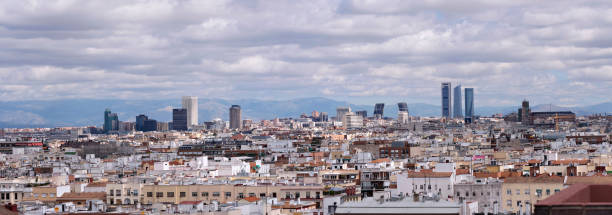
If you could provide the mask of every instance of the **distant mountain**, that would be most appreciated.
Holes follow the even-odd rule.
[[[111,99],[107,100],[73,99],[46,101],[20,101],[0,102],[0,127],[48,127],[101,125],[103,120],[103,114],[105,107],[118,114],[121,121],[135,121],[135,116],[139,114],[145,114],[154,119],[161,121],[171,121],[171,111],[173,107],[180,107],[180,98],[175,99],[151,100],[127,100]],[[349,105],[353,111],[364,110],[371,116],[375,105],[357,105],[320,97],[275,101],[251,99],[230,100],[209,98],[199,98],[199,122],[209,121],[216,118],[227,120],[230,105],[237,104],[242,107],[243,118],[256,120],[291,117],[297,118],[303,113],[309,115],[314,110],[328,113],[329,117],[336,116],[336,107]],[[440,116],[440,106],[421,103],[408,104],[410,115],[423,116]],[[596,113],[612,112],[612,103],[604,103],[596,105],[570,108],[569,109],[580,115]],[[499,113],[505,114],[516,111],[519,107],[475,107],[476,115],[488,116]],[[384,110],[385,116],[395,118],[398,110],[396,103],[386,103]],[[564,110],[568,108],[546,105],[535,105],[532,109],[536,111],[557,110]]]

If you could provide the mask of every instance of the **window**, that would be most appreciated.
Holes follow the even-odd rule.
[[[521,205],[521,201],[517,201],[517,207]]]
[[[300,198],[300,192],[296,192],[295,194],[295,198],[298,199]]]
[[[260,193],[260,198],[264,198],[266,195],[265,193]]]
[[[44,194],[40,194],[42,195],[40,196],[44,198],[48,196],[47,195],[46,193],[42,193]]]
[[[459,197],[460,197],[460,192],[457,192],[456,196]]]
[[[489,192],[487,192],[487,196],[491,196],[491,193]]]
[[[512,195],[511,189],[507,189],[507,195]]]
[[[130,189],[125,189],[125,193],[127,193],[124,195],[129,196],[130,196]]]
[[[311,191],[307,191],[305,195],[306,195],[306,198],[310,198],[311,197],[310,192]]]
[[[174,192],[167,192],[167,197],[174,197]]]
[[[139,191],[136,189],[134,189],[133,192],[134,196],[138,196],[139,195]]]
[[[530,195],[530,189],[525,189],[525,195]]]
[[[109,194],[110,196],[114,196],[114,191],[112,188],[110,191],[109,189]],[[1,195],[4,196],[4,194]]]
[[[423,189],[423,185],[420,185],[420,189],[422,190]]]
[[[203,192],[201,193],[202,197],[208,197],[209,193],[208,195],[208,192]]]
[[[286,194],[285,197],[286,199],[290,199],[291,198],[291,194],[288,192],[284,193]]]
[[[512,206],[512,201],[511,200],[507,200],[507,206],[511,206],[510,207]]]
[[[192,192],[192,197],[197,197],[198,196],[197,192]]]
[[[277,193],[275,192],[273,192],[272,195],[273,198],[276,198],[277,197]]]
[[[238,197],[239,199],[243,199],[244,197],[244,193],[239,193]]]
[[[469,193],[470,192],[466,191],[465,196],[468,197],[469,197]]]
[[[546,195],[550,195],[551,192],[550,189],[546,189]]]
[[[231,192],[225,192],[225,196],[227,197],[231,197]]]
[[[248,193],[249,197],[255,197],[255,193],[249,193],[249,195]]]
[[[536,189],[536,196],[541,197],[542,195],[542,189]]]
[[[521,192],[520,189],[516,189],[516,195],[520,195]]]
[[[447,185],[447,190],[450,190],[451,189],[451,185],[449,185],[451,184]]]
[[[50,193],[49,196],[50,197],[55,197],[55,194],[54,193]],[[16,194],[16,193],[15,192],[15,194]]]
[[[476,192],[473,192],[472,195],[474,197],[476,197]]]
[[[560,192],[560,189],[555,189],[554,192],[556,193]]]
[[[118,189],[115,191],[116,195],[117,196],[121,196],[121,191],[122,190]]]
[[[500,196],[500,192],[498,191],[496,192],[497,196]]]
[[[220,195],[220,193],[218,192],[213,192],[213,197],[219,197]]]
[[[320,197],[320,192],[316,192],[316,199],[319,199]]]
[[[187,197],[186,196],[186,192],[180,192],[179,194],[181,198]]]
[[[152,192],[147,192],[147,197],[153,197],[153,196]]]

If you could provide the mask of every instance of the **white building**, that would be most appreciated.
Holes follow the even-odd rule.
[[[447,200],[453,197],[454,174],[450,172],[405,172],[397,175],[397,187],[398,191],[406,195],[410,196],[414,194],[419,194],[423,195],[428,193],[438,195],[440,199]]]
[[[397,120],[399,124],[405,124],[407,123],[409,118],[408,113],[409,112],[404,111],[400,111],[399,113],[398,111],[398,116]]]
[[[350,112],[346,114],[345,115],[345,124],[343,121],[343,124],[347,130],[348,129],[355,128],[359,128],[363,127],[363,120],[362,116],[356,115],[355,113]]]
[[[193,125],[198,125],[198,97],[194,96],[183,96],[182,99],[182,107],[187,110],[187,124],[190,129]]]

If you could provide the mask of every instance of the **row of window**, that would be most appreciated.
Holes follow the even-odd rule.
[[[0,195],[0,199],[3,200],[9,200],[10,198],[10,193],[1,193]],[[14,193],[14,199],[18,199],[18,193]],[[22,195],[23,197],[23,192]]]
[[[542,196],[542,189],[536,189],[536,196]],[[514,195],[521,195],[521,191],[520,189],[516,189],[514,193]],[[530,195],[530,189],[525,189],[524,192],[525,195]],[[512,191],[511,189],[507,189],[507,195],[512,195]],[[546,189],[546,195],[550,195],[551,194],[551,190],[550,189]],[[555,189],[554,191],[555,193],[560,192],[560,189]]]
[[[110,189],[109,191],[109,195],[112,196],[121,196],[122,194],[121,189],[115,189],[117,190]],[[126,195],[127,196],[134,195],[132,196],[137,196],[139,195],[139,191],[136,189],[135,189],[131,192],[130,193],[130,189],[125,189]]]
[[[466,190],[464,198],[465,197],[470,197],[470,193],[467,191]],[[473,192],[472,191],[472,196],[475,197],[477,197],[477,194],[479,193]],[[461,192],[457,192],[456,195],[457,197],[461,197]],[[479,192],[480,196],[484,196],[484,192]],[[491,196],[491,192],[487,192],[486,194],[487,196]],[[498,196],[501,194],[498,192],[496,192],[496,195]]]
[[[505,204],[509,207],[512,207],[512,202],[511,200],[507,200],[507,204]],[[522,201],[516,201],[516,206],[519,207],[521,205]],[[530,204],[530,202],[529,201],[525,201],[525,205],[522,206],[525,206]]]
[[[295,192],[292,196],[292,193],[288,192],[285,193],[285,198],[300,198],[301,194],[300,192]],[[155,195],[156,198],[160,198],[164,197],[164,192],[156,192]],[[165,198],[166,197],[175,197],[175,192],[166,192]],[[202,197],[209,197],[209,192],[201,192],[200,195]],[[179,192],[179,197],[184,198],[182,197],[186,197],[187,193],[185,192]],[[311,198],[311,192],[309,192],[311,191],[305,192],[305,198]],[[214,197],[218,197],[220,196],[220,192],[213,192],[212,195]],[[191,192],[191,197],[198,197],[198,192]],[[225,192],[225,197],[230,197],[232,196],[232,192]],[[245,198],[245,194],[243,193],[239,193],[237,198]],[[250,197],[256,197],[256,193],[248,193],[249,198]],[[147,192],[147,197],[153,197],[153,192]],[[317,199],[320,198],[320,192],[316,192],[315,195]],[[260,192],[259,197],[266,197],[266,193],[261,193]],[[271,197],[276,198],[277,197],[277,193],[273,192]]]

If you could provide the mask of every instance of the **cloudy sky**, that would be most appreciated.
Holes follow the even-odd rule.
[[[30,100],[76,98],[110,98],[133,99],[177,98],[183,95],[232,99],[236,98],[283,99],[319,96],[362,104],[403,101],[438,104],[440,100],[440,82],[449,81],[476,88],[477,105],[517,105],[524,97],[537,104],[580,105],[612,101],[612,4],[609,0],[599,1],[560,0],[554,1],[479,1],[475,0],[457,1],[435,0],[407,1],[399,0],[383,1],[293,0],[231,1],[197,0],[133,1],[117,0],[89,1],[63,0],[0,0],[0,100]]]

